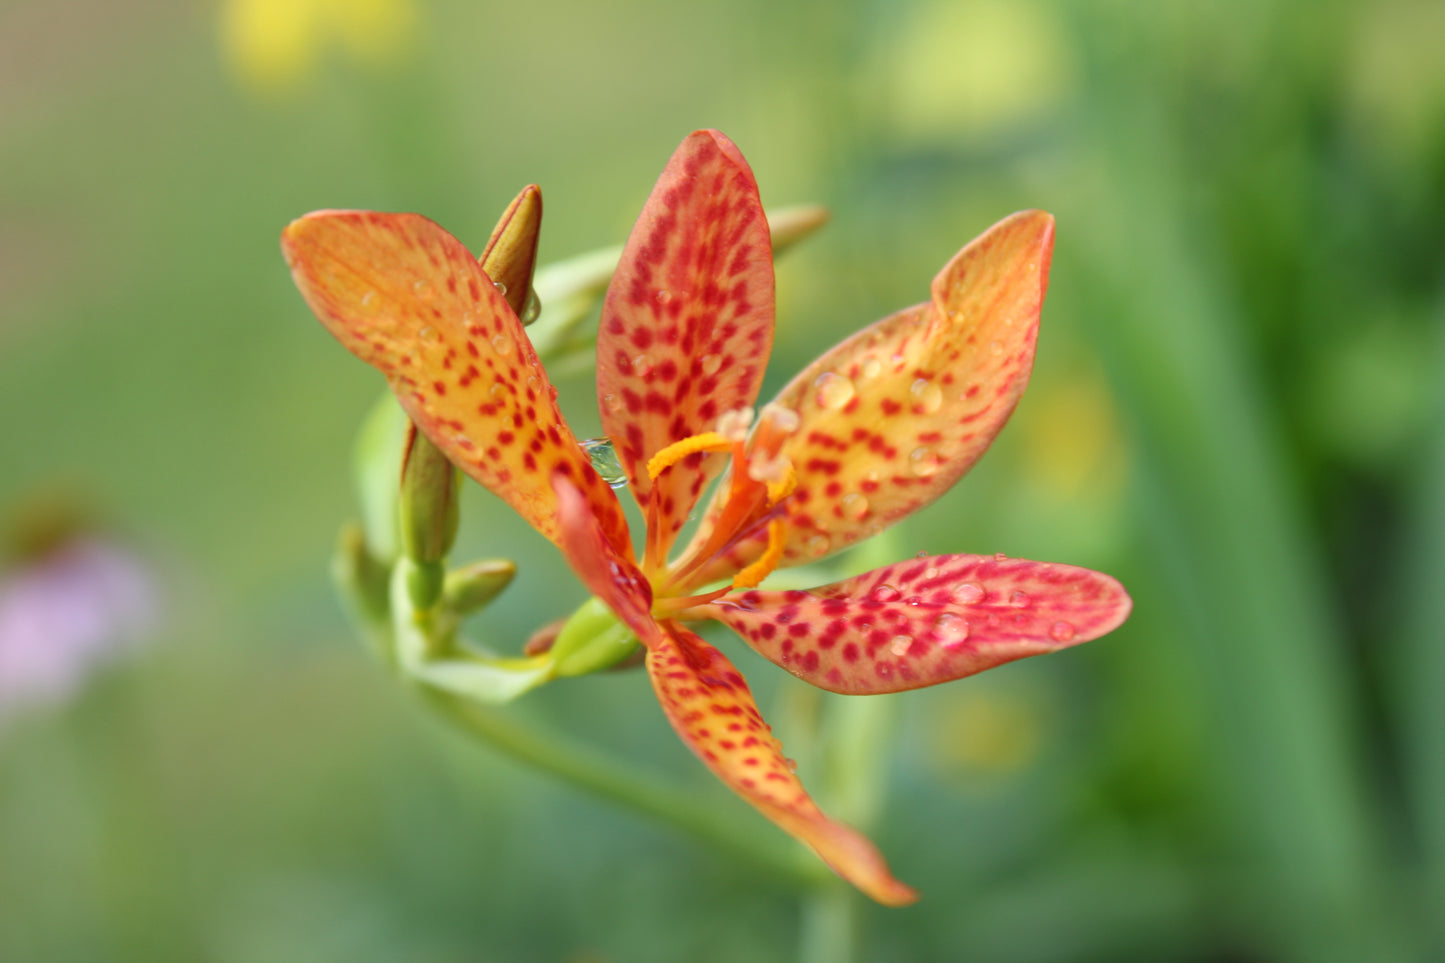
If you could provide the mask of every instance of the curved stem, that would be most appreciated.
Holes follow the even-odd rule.
[[[774,833],[724,813],[721,808],[698,800],[696,793],[668,783],[651,774],[638,771],[626,763],[566,739],[562,735],[516,719],[514,715],[424,684],[415,687],[431,707],[456,725],[511,758],[561,778],[578,787],[642,815],[687,832],[723,852],[747,860],[794,887],[812,891],[834,879],[823,866]]]

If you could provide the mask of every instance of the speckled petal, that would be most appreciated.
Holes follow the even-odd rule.
[[[662,642],[648,651],[647,667],[663,710],[682,739],[724,783],[787,832],[810,847],[834,871],[880,903],[903,906],[916,900],[916,893],[893,877],[884,860],[869,840],[847,826],[830,820],[807,795],[767,724],[763,721],[744,678],[726,657],[696,635],[670,623]]]
[[[932,302],[909,308],[872,325],[827,352],[784,388],[775,403],[798,412],[801,426],[781,448],[797,470],[798,485],[788,505],[788,541],[782,565],[806,563],[841,550],[893,524],[946,492],[981,456],[1011,414],[1029,379],[1053,243],[1053,217],[1038,210],[1007,217],[963,249],[932,281]],[[726,577],[760,555],[763,540],[754,537],[697,574],[696,583]]]
[[[604,432],[611,438],[637,498],[642,504],[656,485],[659,511],[653,535],[668,547],[709,479],[726,463],[724,458],[692,454],[652,482],[647,475],[647,459],[671,443],[715,428],[719,415],[754,403],[773,340],[774,288],[770,233],[752,172],[733,142],[716,131],[697,131],[684,140],[664,170],[630,236],[606,298],[599,327],[597,385]]]
[[[299,290],[319,319],[349,350],[384,374],[409,416],[454,463],[509,503],[550,540],[559,542],[556,499],[549,479],[554,471],[564,471],[580,485],[613,546],[629,546],[626,523],[617,499],[592,468],[558,410],[553,389],[517,317],[465,246],[431,221],[418,215],[347,211],[319,211],[293,222],[283,233],[282,248]]]
[[[995,556],[949,555],[911,560],[813,590],[778,592],[754,591],[733,595],[695,611],[726,622],[762,655],[815,686],[846,694],[870,694],[908,690],[961,678],[1013,660],[1058,650],[1100,637],[1121,625],[1133,605],[1121,585],[1109,576],[1083,568]]]
[[[592,510],[590,502],[569,478],[559,472],[552,480],[558,503],[561,534],[560,545],[569,564],[587,589],[605,604],[649,647],[656,646],[662,637],[662,630],[651,614],[652,587],[633,561],[630,552],[619,552],[608,540]]]

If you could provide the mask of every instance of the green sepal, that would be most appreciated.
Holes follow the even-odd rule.
[[[585,675],[611,668],[640,650],[640,643],[635,635],[619,621],[609,608],[596,597],[591,597],[577,609],[560,631],[549,653],[555,675],[562,677]]]

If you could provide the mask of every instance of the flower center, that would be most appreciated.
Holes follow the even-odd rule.
[[[786,544],[786,525],[776,508],[796,488],[796,475],[791,460],[779,453],[785,439],[797,426],[797,415],[790,410],[771,405],[765,408],[749,439],[748,430],[753,410],[746,408],[722,415],[716,430],[685,438],[657,452],[648,462],[649,476],[654,479],[682,459],[697,453],[729,452],[734,469],[725,481],[725,493],[708,516],[699,547],[686,555],[678,564],[657,580],[659,596],[666,596],[669,589],[682,585],[690,574],[766,525],[767,545],[761,556],[738,572],[726,590],[755,587],[782,562]],[[677,599],[668,608],[687,600]]]

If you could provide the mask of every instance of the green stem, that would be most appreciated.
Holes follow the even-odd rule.
[[[545,771],[591,793],[645,816],[689,833],[721,851],[749,861],[793,887],[811,892],[833,880],[820,863],[785,843],[781,835],[759,830],[759,825],[739,820],[713,805],[699,800],[695,792],[668,784],[652,774],[641,772],[622,761],[570,741],[533,723],[522,724],[511,714],[429,686],[415,686],[430,706],[460,728],[504,754],[535,769]]]

